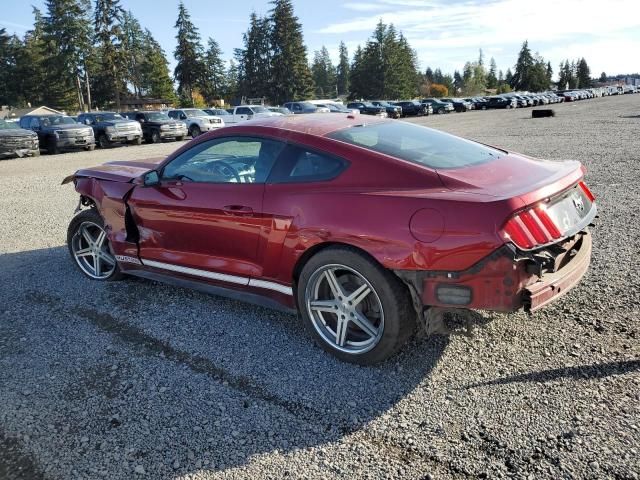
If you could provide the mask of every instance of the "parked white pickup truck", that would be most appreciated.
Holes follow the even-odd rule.
[[[190,108],[181,109],[169,110],[167,113],[169,117],[175,120],[180,120],[186,123],[189,135],[193,138],[198,136],[202,133],[224,127],[225,123],[221,117],[209,115],[200,109]]]
[[[265,107],[257,105],[242,105],[236,107],[231,111],[229,116],[225,116],[225,124],[232,124],[239,123],[256,118],[270,117],[283,115],[280,113],[271,111]]]

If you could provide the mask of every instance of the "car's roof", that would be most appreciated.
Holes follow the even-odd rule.
[[[359,125],[365,124],[383,123],[390,120],[381,119],[377,117],[367,116],[366,120],[359,115],[357,116],[350,113],[345,115],[320,113],[314,114],[288,116],[268,117],[256,119],[247,122],[243,122],[241,126],[255,126],[286,130],[318,136],[325,136],[332,132]]]

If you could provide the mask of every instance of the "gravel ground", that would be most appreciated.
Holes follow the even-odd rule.
[[[497,315],[470,335],[414,339],[400,354],[374,369],[340,363],[313,345],[295,317],[224,299],[141,280],[102,284],[83,279],[73,266],[64,245],[66,227],[77,201],[72,187],[59,185],[62,178],[76,169],[109,160],[165,155],[178,146],[174,143],[0,161],[0,376],[0,479],[71,479],[398,478],[638,479],[640,474],[640,349],[638,343],[640,313],[638,211],[640,200],[640,94],[554,106],[557,117],[532,120],[530,110],[475,112],[430,117],[414,121],[535,156],[557,159],[578,158],[590,169],[586,179],[599,200],[600,219],[594,231],[594,255],[591,269],[582,283],[561,300],[535,315]]]

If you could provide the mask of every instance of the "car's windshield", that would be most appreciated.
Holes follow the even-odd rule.
[[[123,118],[120,114],[114,113],[104,113],[102,114],[96,115],[94,116],[95,122],[111,121],[116,120],[124,120],[124,116]]]
[[[149,121],[158,121],[171,120],[166,113],[160,112],[150,112],[144,114],[146,120]]]
[[[207,116],[207,114],[203,111],[199,109],[187,109],[183,110],[184,114],[189,118],[194,117],[200,117]]]
[[[74,124],[78,123],[72,118],[67,116],[59,115],[48,115],[39,117],[39,120],[42,125],[57,125]]]
[[[374,105],[370,102],[363,102],[364,106],[369,107],[375,107],[375,105]]]
[[[314,109],[318,108],[313,104],[309,102],[299,102],[299,105],[304,109]]]
[[[327,104],[318,105],[318,106],[327,108],[332,112],[344,112],[346,113],[351,111],[342,105],[331,103],[325,103]]]
[[[331,138],[435,169],[449,169],[481,164],[503,156],[504,152],[432,129],[405,122],[386,122],[338,130],[328,135]]]
[[[219,115],[217,116],[224,115],[231,115],[226,110],[218,109],[209,109],[204,111],[212,115]]]
[[[8,122],[4,120],[0,119],[0,130],[20,129],[20,127],[17,123],[13,122]]]
[[[254,112],[255,113],[268,113],[269,111],[268,109],[262,106],[252,106],[251,108]]]

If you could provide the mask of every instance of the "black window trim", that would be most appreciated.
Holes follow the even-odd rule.
[[[317,148],[311,147],[302,143],[291,141],[286,141],[286,147],[282,151],[276,160],[265,182],[268,185],[286,184],[307,183],[322,183],[334,180],[343,174],[351,165],[350,161],[338,155],[322,151]],[[314,154],[331,158],[340,162],[342,166],[335,174],[329,177],[325,176],[318,178],[320,176],[293,177],[282,175],[282,177],[277,179],[272,178],[278,170],[278,168],[281,164],[286,153],[289,147],[298,148]],[[282,174],[282,172],[277,173]]]

